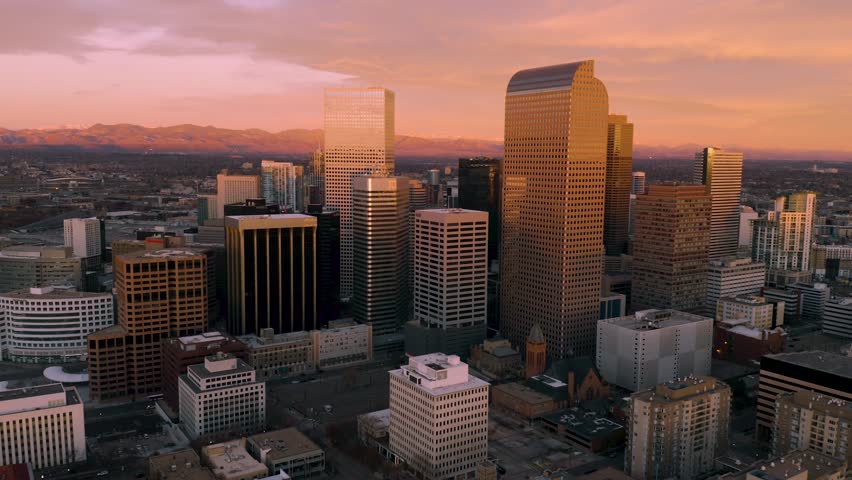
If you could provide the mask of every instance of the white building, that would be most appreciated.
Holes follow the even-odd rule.
[[[760,293],[761,289],[765,284],[766,274],[766,268],[763,263],[755,262],[749,259],[725,258],[727,259],[711,260],[708,266],[707,289],[705,303],[705,315],[712,316],[716,313],[716,302],[721,298],[742,295],[755,295]]]
[[[802,299],[801,318],[805,320],[809,320],[818,322],[823,320],[824,309],[827,302],[831,295],[831,289],[829,285],[824,283],[797,283],[790,286],[789,290],[797,291],[801,293]]]
[[[824,334],[840,337],[852,338],[852,297],[847,297],[843,298],[832,298],[827,301],[824,307],[822,326],[822,330]]]
[[[217,174],[217,195],[215,206],[217,214],[215,218],[224,218],[224,211],[225,205],[236,203],[243,203],[248,199],[261,198],[261,188],[260,177],[256,175],[232,175],[225,172]]]
[[[410,357],[408,365],[390,372],[390,408],[389,449],[395,457],[417,473],[419,478],[440,480],[470,478],[474,472],[478,461],[486,459],[488,440],[488,413],[489,383],[468,374],[468,365],[460,361],[458,356],[434,353],[416,357]]]
[[[19,463],[28,463],[38,469],[86,460],[84,413],[83,403],[74,387],[66,388],[59,383],[40,386],[0,391],[0,465]]]
[[[783,301],[769,302],[765,297],[754,295],[743,295],[734,297],[723,297],[717,303],[715,317],[716,321],[737,321],[744,320],[751,328],[762,329],[770,329],[783,325],[785,305]]]
[[[331,320],[326,328],[311,331],[313,354],[312,360],[316,368],[325,369],[339,368],[363,363],[371,361],[373,357],[373,349],[372,326],[367,324],[359,324],[350,319]]]
[[[775,199],[774,210],[767,212],[766,217],[753,221],[752,256],[754,260],[766,263],[769,270],[777,270],[797,272],[807,272],[810,267],[810,256],[813,239],[813,227],[816,208],[816,194],[811,192],[802,192]]]
[[[75,218],[65,219],[63,223],[64,227],[64,246],[71,247],[74,255],[83,258],[100,257],[102,253],[101,248],[102,241],[101,236],[100,219],[94,218]]]
[[[265,382],[256,381],[255,370],[242,361],[228,354],[219,354],[206,357],[203,364],[189,366],[185,375],[181,375],[179,381],[179,400],[180,420],[188,436],[194,439],[204,435],[226,431],[243,432],[253,432],[264,428],[266,420],[266,395]]]
[[[744,247],[750,247],[752,243],[752,239],[753,229],[752,222],[758,219],[759,215],[754,209],[748,206],[742,205],[740,206],[739,225],[739,246]]]
[[[640,195],[646,193],[646,173],[641,171],[633,171],[632,174],[631,195]]]
[[[692,374],[697,375],[710,375],[713,334],[713,319],[674,310],[644,310],[629,316],[598,321],[597,327],[597,341],[596,364],[604,380],[629,390],[636,391]]]
[[[295,165],[289,162],[281,162],[273,160],[261,160],[261,184],[262,196],[266,201],[268,205],[280,205],[284,211],[300,212],[305,210],[305,184],[304,167]]]
[[[53,287],[43,287],[0,294],[0,358],[21,362],[40,363],[52,363],[85,360],[87,348],[86,336],[114,324],[113,299],[110,293],[89,293]]]

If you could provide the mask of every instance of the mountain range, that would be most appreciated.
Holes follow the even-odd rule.
[[[185,124],[167,127],[146,127],[129,124],[104,125],[96,124],[87,128],[63,128],[11,130],[0,128],[0,149],[72,148],[86,151],[155,152],[254,154],[308,154],[322,145],[323,131],[318,129],[293,129],[277,132],[254,129],[237,130]],[[503,141],[465,138],[440,138],[396,135],[396,155],[400,157],[433,157],[450,159],[475,156],[503,156]],[[743,151],[748,159],[772,159],[842,161],[852,160],[852,152],[739,148],[727,145],[730,150]],[[633,158],[690,158],[703,147],[694,143],[676,146],[657,146],[635,145]]]

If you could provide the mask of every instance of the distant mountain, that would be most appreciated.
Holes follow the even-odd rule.
[[[152,128],[129,124],[106,125],[97,124],[85,129],[72,128],[9,130],[0,128],[0,149],[62,147],[93,151],[212,153],[254,154],[308,154],[322,144],[323,130],[292,129],[275,133],[257,129],[235,130],[210,126],[182,125]],[[502,141],[464,138],[438,138],[397,135],[396,140],[396,155],[400,157],[436,157],[450,159],[482,155],[500,157],[503,153]],[[852,152],[828,151],[751,149],[728,146],[730,150],[744,151],[747,159],[829,160],[841,161],[852,160]],[[675,146],[634,146],[634,158],[674,158],[689,159],[703,146],[692,144]]]

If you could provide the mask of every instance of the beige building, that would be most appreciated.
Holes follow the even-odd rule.
[[[708,376],[689,376],[651,388],[631,395],[628,425],[628,444],[625,456],[625,471],[635,479],[693,479],[714,469],[714,459],[727,451],[729,426],[731,391],[727,384]]]
[[[396,459],[415,472],[418,477],[428,480],[467,479],[475,473],[477,462],[486,459],[488,440],[488,396],[489,384],[469,374],[467,364],[461,362],[458,356],[436,353],[409,358],[409,364],[390,372],[390,410],[389,449]]]
[[[708,266],[704,315],[711,316],[716,315],[716,303],[720,298],[744,295],[758,295],[765,284],[766,276],[766,268],[764,264],[747,259],[729,257],[711,260]]]
[[[256,175],[233,175],[224,171],[217,175],[217,191],[215,204],[216,212],[216,218],[224,218],[224,209],[225,205],[236,203],[243,203],[248,199],[262,198],[260,177]]]
[[[763,329],[771,329],[784,324],[784,301],[768,302],[766,298],[756,295],[742,295],[733,297],[723,297],[717,303],[715,321],[725,321],[744,320],[750,328]]]
[[[794,392],[780,393],[775,400],[775,416],[773,424],[773,454],[783,455],[796,450],[804,450],[815,451],[844,461],[848,463],[852,462],[852,449],[850,445],[852,430],[852,402],[807,390],[801,390]]]
[[[288,162],[283,162],[272,160],[261,160],[261,184],[262,196],[266,201],[267,205],[277,205],[281,207],[282,211],[301,212],[305,210],[305,182],[304,167]]]
[[[372,326],[367,324],[359,324],[350,319],[331,320],[326,328],[311,331],[312,345],[312,361],[316,368],[323,369],[341,368],[360,364],[371,361],[373,357],[373,343]]]
[[[763,218],[753,221],[752,259],[767,264],[770,283],[778,283],[773,281],[773,271],[808,272],[810,268],[810,256],[813,239],[813,228],[816,205],[816,194],[812,192],[803,192],[777,198],[773,209]]]
[[[352,181],[353,177],[367,175],[389,175],[394,173],[395,114],[395,93],[383,88],[371,87],[367,88],[329,88],[325,90],[324,125],[325,197],[326,205],[340,212],[340,241],[341,299],[349,299],[353,293]]]
[[[838,459],[812,451],[798,450],[779,457],[773,457],[751,465],[739,472],[725,474],[718,477],[719,480],[837,480],[843,480],[847,478],[847,463]]]
[[[509,80],[505,100],[505,153],[502,165],[502,187],[501,290],[500,297],[501,331],[515,345],[522,346],[534,324],[539,322],[547,340],[547,352],[551,357],[562,358],[575,354],[588,354],[594,350],[596,322],[598,318],[601,287],[607,152],[608,99],[605,85],[594,76],[594,62],[590,60],[519,71]]]
[[[35,470],[70,463],[85,461],[86,457],[84,414],[83,404],[76,389],[72,387],[67,388],[58,383],[40,386],[0,391],[0,465],[20,463],[30,463]]]
[[[201,448],[201,456],[203,461],[213,472],[217,480],[243,480],[262,479],[268,477],[268,467],[251,456],[247,450],[247,441],[245,437],[234,440],[205,446]]]
[[[210,469],[202,465],[198,455],[191,447],[155,456],[148,457],[148,480],[215,480],[215,477]]]
[[[293,480],[298,480],[322,477],[325,469],[325,452],[296,428],[287,428],[280,430],[266,432],[248,437],[246,448],[251,455],[266,466],[271,474],[283,471]]]
[[[626,115],[608,115],[606,183],[604,225],[604,239],[605,255],[610,256],[617,256],[627,253],[628,242],[629,208],[632,183],[632,173],[633,124],[628,122]]]
[[[92,266],[100,263],[102,252],[101,223],[99,218],[77,218],[65,219],[63,222],[64,246],[72,248],[74,256],[82,257],[88,266]]]
[[[740,200],[742,188],[742,176],[743,154],[725,151],[716,147],[708,147],[696,153],[693,171],[693,181],[706,186],[706,193],[712,197],[709,257],[715,259],[736,256],[739,243],[740,209]]]
[[[83,283],[83,268],[82,259],[74,255],[71,247],[39,246],[20,245],[8,247],[0,251],[0,293],[36,287],[61,286],[69,286],[82,291]]]

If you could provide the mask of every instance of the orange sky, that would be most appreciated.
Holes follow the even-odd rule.
[[[186,123],[272,130],[321,127],[322,87],[341,84],[386,86],[397,92],[397,132],[406,134],[502,138],[504,86],[517,69],[595,58],[597,73],[609,90],[611,111],[626,114],[636,125],[636,143],[647,145],[696,143],[732,146],[852,151],[852,4],[849,0],[778,1],[736,0],[548,1],[447,0],[419,1],[381,0],[53,0],[43,3],[30,0],[3,0],[0,42],[0,126],[12,129],[121,122],[158,126]]]

